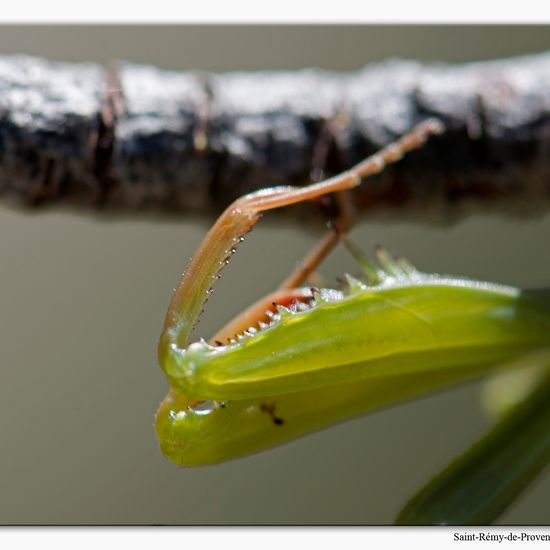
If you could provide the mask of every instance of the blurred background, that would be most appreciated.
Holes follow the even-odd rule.
[[[0,368],[0,524],[389,524],[409,497],[490,425],[479,404],[479,384],[472,384],[336,426],[265,453],[216,466],[183,470],[166,461],[159,451],[153,425],[155,409],[168,388],[156,360],[156,344],[173,287],[208,226],[207,220],[144,218],[48,209],[36,212],[20,211],[0,204],[0,307],[1,323]],[[399,57],[430,61],[464,62],[540,52],[550,48],[549,27],[291,26],[55,27],[0,27],[0,54],[23,53],[57,60],[106,62],[121,59],[177,70],[197,69],[218,71],[318,67],[335,70],[355,70],[370,62]],[[547,250],[550,234],[550,216],[534,219],[475,214],[449,227],[394,222],[363,222],[351,235],[367,251],[377,242],[410,258],[421,270],[454,273],[526,287],[550,285],[550,267]],[[208,305],[198,332],[206,337],[260,295],[274,288],[318,237],[300,227],[266,222],[257,227],[230,264]],[[542,477],[500,521],[510,524],[550,524],[550,476]],[[346,253],[338,249],[321,270],[329,280],[355,267]]]

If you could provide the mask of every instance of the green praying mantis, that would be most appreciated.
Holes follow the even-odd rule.
[[[549,294],[458,277],[422,273],[402,258],[395,258],[379,247],[373,263],[344,236],[351,218],[344,214],[336,225],[340,231],[330,231],[296,271],[275,290],[232,320],[209,341],[203,339],[190,343],[190,336],[221,270],[263,212],[335,193],[342,198],[347,191],[443,131],[441,122],[431,118],[414,127],[409,133],[340,175],[303,187],[272,187],[244,196],[229,206],[208,233],[187,268],[169,306],[159,346],[159,361],[171,387],[157,412],[156,428],[163,454],[181,467],[213,464],[263,450],[356,415],[365,413],[488,373],[548,359],[550,344],[550,301]],[[336,244],[343,241],[363,270],[359,279],[347,275],[342,288],[329,288],[316,284],[316,268]],[[531,479],[548,462],[550,442],[542,425],[494,476],[501,476],[523,462],[528,445],[542,449],[522,480]],[[401,516],[401,522],[431,523],[448,521],[431,515],[431,499],[424,498],[421,505]],[[508,496],[499,487],[487,488],[486,500],[504,501]],[[460,521],[487,521],[499,506],[494,506],[492,514],[462,515]],[[455,480],[456,468],[447,476]],[[467,466],[473,458],[465,456]]]

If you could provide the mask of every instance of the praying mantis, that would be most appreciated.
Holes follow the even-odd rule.
[[[443,131],[442,122],[430,118],[393,143],[352,168],[332,178],[303,187],[272,187],[243,196],[228,207],[209,231],[188,266],[170,304],[159,344],[159,361],[171,387],[156,415],[156,429],[163,454],[181,467],[213,464],[263,450],[342,420],[503,368],[526,365],[536,357],[546,359],[550,345],[550,300],[548,294],[458,277],[422,273],[402,258],[395,258],[379,247],[374,264],[345,236],[352,218],[344,200],[341,218],[298,268],[278,288],[233,319],[210,340],[190,341],[190,337],[216,280],[236,248],[264,212],[333,194],[342,199],[347,191]],[[316,284],[316,267],[339,242],[344,242],[359,264],[363,274],[359,279],[347,275],[342,288],[329,288]]]

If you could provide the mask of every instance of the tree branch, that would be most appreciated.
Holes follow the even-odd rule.
[[[280,184],[300,184],[341,171],[389,142],[429,115],[441,118],[448,128],[446,133],[354,191],[354,202],[360,212],[390,209],[401,217],[410,214],[443,220],[472,206],[495,210],[506,208],[529,215],[546,210],[550,195],[550,53],[513,59],[460,65],[425,65],[412,61],[391,61],[366,67],[357,73],[334,73],[317,70],[218,74],[180,73],[124,63],[107,70],[96,64],[67,64],[26,57],[0,57],[0,195],[6,200],[27,205],[66,203],[122,211],[188,212],[203,215],[215,214],[237,196],[262,187]]]

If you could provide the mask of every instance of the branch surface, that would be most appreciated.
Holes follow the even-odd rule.
[[[3,200],[25,205],[66,204],[101,208],[116,212],[146,212],[216,214],[234,198],[258,188],[282,184],[300,184],[344,170],[410,129],[414,124],[432,115],[442,119],[448,131],[354,191],[353,199],[358,212],[389,211],[400,217],[413,213],[424,219],[448,219],[473,208],[529,214],[545,212],[550,200],[550,53],[518,58],[461,65],[431,64],[397,60],[371,65],[356,73],[336,73],[318,70],[216,74],[167,71],[148,66],[121,63],[108,69],[94,64],[69,64],[22,56],[0,57],[0,194]],[[291,210],[295,215],[313,216],[314,208]]]

